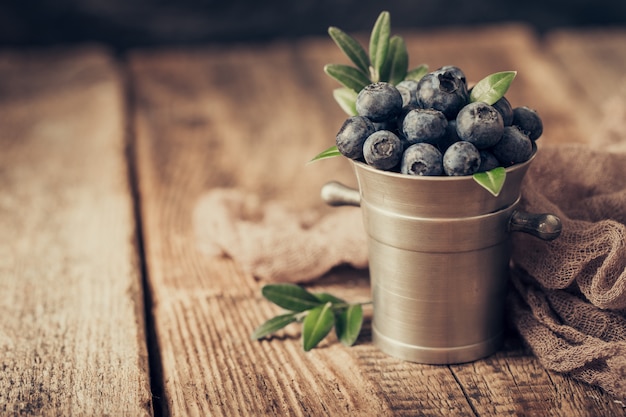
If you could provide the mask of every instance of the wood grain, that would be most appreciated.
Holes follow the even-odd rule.
[[[332,99],[331,92],[337,85],[322,73],[323,64],[344,59],[327,38],[249,46],[200,48],[183,50],[137,51],[130,56],[135,114],[136,156],[148,275],[154,302],[154,320],[162,359],[165,406],[170,415],[510,415],[624,415],[622,407],[599,390],[545,371],[513,334],[503,350],[490,358],[471,364],[448,366],[428,366],[403,362],[382,354],[372,346],[368,322],[356,346],[347,350],[331,338],[309,353],[301,351],[297,325],[271,339],[258,342],[249,341],[249,334],[259,323],[279,312],[260,297],[260,285],[228,259],[207,257],[195,246],[192,216],[196,203],[205,191],[218,187],[238,188],[259,195],[262,200],[278,200],[295,209],[325,210],[318,197],[319,187],[332,178],[353,185],[353,176],[346,161],[332,160],[305,167],[306,160],[330,145],[344,117]],[[556,144],[584,140],[593,123],[572,113],[562,104],[573,102],[579,97],[531,31],[520,25],[473,30],[456,30],[406,34],[414,66],[426,61],[432,68],[452,63],[464,68],[473,81],[498,70],[518,69],[519,76],[511,90],[512,103],[537,107],[548,127],[543,142]],[[367,271],[335,271],[315,286],[349,299],[369,298]]]
[[[107,51],[100,48],[0,53],[0,236],[0,415],[124,415],[143,416],[152,415],[148,361],[145,341],[143,300],[132,203],[125,156],[125,129],[123,87],[114,62]]]
[[[554,31],[546,36],[546,48],[557,63],[561,66],[562,70],[572,74],[572,89],[579,90],[584,94],[584,100],[592,104],[591,109],[596,115],[603,110],[603,106],[615,95],[623,95],[626,91],[626,74],[624,70],[626,66],[626,30],[622,28],[604,29],[605,30],[591,29],[578,31],[566,30]]]

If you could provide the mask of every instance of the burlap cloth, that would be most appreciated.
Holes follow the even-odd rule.
[[[561,237],[549,243],[523,233],[512,233],[513,247],[509,318],[545,368],[562,373],[600,387],[621,400],[626,399],[626,103],[617,99],[610,103],[611,115],[606,117],[593,147],[578,145],[542,146],[525,179],[522,191],[522,209],[536,213],[553,213],[560,217],[563,227]],[[261,203],[255,196],[230,189],[216,189],[201,197],[194,214],[198,244],[206,254],[231,256],[247,273],[261,280],[279,282],[307,282],[318,278],[335,266],[346,263],[360,269],[367,267],[367,244],[359,208],[350,207],[337,208],[332,213],[320,218],[313,213],[293,213],[279,203]]]

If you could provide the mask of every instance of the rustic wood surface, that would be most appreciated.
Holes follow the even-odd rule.
[[[194,247],[192,213],[201,194],[215,187],[234,187],[258,194],[264,200],[280,200],[296,209],[316,207],[324,211],[318,195],[319,187],[331,178],[353,184],[352,174],[345,160],[323,161],[324,166],[303,166],[309,157],[330,145],[344,117],[329,94],[336,85],[320,70],[326,62],[345,62],[329,40],[315,40],[250,47],[137,52],[131,56],[130,65],[134,87],[136,151],[148,274],[154,301],[154,318],[162,360],[165,406],[171,415],[277,415],[623,415],[623,407],[598,390],[545,370],[513,335],[499,354],[469,365],[429,366],[405,363],[386,356],[372,346],[367,327],[357,346],[347,349],[331,340],[309,353],[302,352],[296,329],[290,329],[284,337],[258,343],[247,340],[254,327],[277,312],[260,297],[260,285],[225,258],[207,258]],[[405,36],[414,65],[426,62],[433,67],[451,63],[462,67],[473,81],[493,71],[516,69],[520,72],[509,95],[513,104],[531,104],[543,115],[545,126],[544,143],[584,142],[593,133],[594,119],[572,111],[572,104],[580,102],[585,109],[585,92],[572,88],[567,66],[561,66],[525,27],[491,27],[483,30],[418,33]],[[351,299],[368,298],[367,274],[338,272],[317,286]],[[553,47],[561,51],[557,37]]]
[[[501,351],[488,358],[464,365],[434,366],[406,363],[381,353],[371,344],[370,310],[357,345],[347,349],[331,337],[309,353],[301,350],[298,327],[289,327],[280,337],[250,342],[250,333],[260,322],[279,312],[259,295],[261,285],[228,258],[206,256],[197,246],[192,216],[202,194],[217,187],[232,187],[257,194],[264,201],[277,200],[294,209],[330,210],[320,200],[319,189],[327,180],[355,183],[349,163],[339,158],[306,167],[309,157],[330,145],[344,117],[330,95],[336,84],[321,72],[325,62],[346,62],[332,42],[323,38],[248,46],[207,46],[183,49],[143,49],[117,59],[105,49],[0,52],[0,185],[0,232],[4,238],[0,248],[0,415],[246,415],[603,416],[625,416],[624,404],[598,389],[546,370],[512,331]],[[487,28],[403,33],[414,65],[459,65],[473,81],[498,70],[519,70],[508,97],[513,104],[534,106],[545,120],[544,143],[590,142],[605,99],[625,83],[626,31],[555,32],[540,40],[524,26],[496,26]],[[344,268],[329,273],[313,286],[354,301],[370,299],[367,272]]]
[[[616,94],[624,95],[626,84],[626,45],[624,41],[626,37],[626,28],[619,29],[615,28],[610,30],[577,32],[555,31],[546,37],[545,45],[552,59],[557,62],[558,66],[569,75],[568,80],[571,86],[570,90],[580,90],[583,94],[583,100],[590,105],[586,106],[592,117]]]
[[[113,60],[100,48],[73,51],[50,51],[43,53],[0,52],[0,232],[0,415],[152,415],[144,320],[143,295],[132,198],[127,173],[124,98],[121,80]]]

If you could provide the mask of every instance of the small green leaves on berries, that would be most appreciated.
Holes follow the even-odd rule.
[[[344,53],[356,66],[359,69],[365,74],[369,74],[370,61],[367,53],[357,40],[336,27],[330,27],[328,30],[329,35],[337,45]]]
[[[404,39],[398,35],[390,36],[391,26],[389,12],[384,11],[379,14],[370,34],[368,51],[354,38],[335,26],[329,27],[328,34],[339,48],[349,59],[354,66],[339,64],[328,64],[324,66],[324,72],[329,76],[339,82],[343,87],[333,90],[333,96],[340,107],[350,116],[357,115],[355,104],[357,95],[365,86],[379,82],[385,82],[396,85],[405,79],[419,81],[428,71],[428,65],[423,65],[408,71],[409,58],[407,49]]]
[[[302,345],[304,350],[308,351],[317,346],[330,332],[334,326],[338,341],[347,346],[352,346],[358,338],[362,325],[363,318],[362,305],[367,303],[360,303],[350,304],[339,298],[327,293],[311,293],[301,286],[293,284],[267,284],[262,289],[262,295],[267,299],[277,305],[290,310],[268,320],[256,328],[251,335],[251,339],[256,340],[266,337],[294,322],[302,322]]]
[[[505,95],[517,74],[517,71],[505,71],[494,73],[480,80],[471,90],[470,99],[471,102],[481,101],[486,103],[492,105]]]
[[[348,116],[355,116],[358,114],[356,108],[356,101],[358,94],[354,90],[347,88],[338,88],[333,91],[333,96],[335,100]]]
[[[362,72],[355,68],[347,65],[337,64],[326,64],[324,68],[325,73],[346,87],[357,92],[361,90],[371,82]]]
[[[428,72],[428,66],[423,65],[408,71],[409,58],[407,48],[403,38],[398,35],[390,36],[391,28],[389,11],[382,11],[378,17],[370,34],[368,51],[354,38],[338,28],[331,26],[328,30],[329,35],[342,52],[348,57],[355,67],[350,67],[346,65],[329,64],[324,67],[326,73],[349,89],[360,92],[361,86],[367,79],[367,84],[379,82],[388,82],[395,85],[406,79],[418,81],[422,76]]]
[[[409,80],[418,81],[425,75],[429,72],[429,67],[425,64],[421,64],[421,65],[407,72],[406,77],[405,75],[405,80]]]
[[[384,10],[378,17],[370,34],[369,49],[369,55],[371,64],[370,73],[371,82],[377,82],[382,81],[380,75],[386,61],[390,42],[390,13]]]
[[[336,157],[341,155],[336,145],[334,145],[321,152],[309,161],[309,163],[310,163],[324,159]]]
[[[388,80],[389,83],[395,85],[404,80],[408,70],[409,59],[406,45],[402,37],[396,35],[391,38],[389,44],[388,54],[381,71],[381,79]]]
[[[473,174],[473,179],[481,186],[491,193],[495,197],[497,197],[501,191],[504,185],[506,177],[506,171],[504,167],[498,167],[489,171],[477,173]]]

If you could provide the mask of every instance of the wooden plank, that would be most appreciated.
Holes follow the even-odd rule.
[[[597,388],[582,384],[557,373],[546,371],[517,338],[510,337],[501,351],[491,357],[474,363],[451,366],[452,371],[463,386],[468,397],[472,399],[473,407],[477,415],[558,416],[620,416],[624,414],[624,409],[620,404]],[[491,401],[496,397],[498,401]]]
[[[143,297],[132,202],[125,155],[125,127],[123,86],[115,64],[107,51],[97,48],[20,52],[4,51],[0,53],[0,217],[0,353],[0,415],[75,415],[152,415],[151,397],[144,323]]]
[[[290,328],[280,337],[260,342],[249,342],[249,334],[259,322],[279,312],[259,297],[260,284],[242,272],[230,260],[204,256],[195,244],[192,215],[202,193],[216,187],[233,187],[258,194],[263,201],[278,200],[295,209],[326,210],[318,196],[319,187],[332,178],[353,185],[355,180],[346,161],[332,160],[316,166],[303,167],[309,158],[330,145],[345,116],[338,109],[330,93],[337,85],[322,73],[323,64],[344,60],[328,39],[310,39],[292,43],[169,51],[138,51],[130,56],[136,108],[135,123],[137,158],[147,265],[154,301],[155,324],[163,362],[163,376],[166,406],[171,415],[349,415],[482,415],[523,414],[523,408],[540,414],[587,415],[585,410],[559,409],[568,398],[591,409],[621,413],[621,408],[600,391],[561,379],[542,370],[537,360],[518,344],[486,360],[454,367],[414,365],[385,356],[372,346],[367,326],[356,347],[347,349],[328,339],[319,348],[304,354],[299,346],[298,327]],[[500,70],[518,69],[521,73],[510,95],[515,105],[530,105],[539,108],[549,129],[544,142],[560,143],[582,139],[586,121],[577,119],[561,105],[573,97],[566,83],[545,58],[532,33],[520,26],[412,34],[405,36],[416,65],[425,61],[433,67],[454,63],[465,69],[472,80]],[[370,298],[366,273],[338,271],[314,286],[353,300]],[[587,395],[597,396],[603,407],[585,399]],[[524,374],[532,368],[532,378]]]
[[[626,67],[626,30],[622,28],[615,28],[611,29],[590,29],[582,31],[562,30],[551,33],[546,37],[546,48],[563,70],[574,75],[572,89],[580,90],[584,94],[583,99],[593,104],[590,108],[596,116],[603,110],[608,101],[616,95],[623,97],[626,87],[626,75],[624,71]]]

